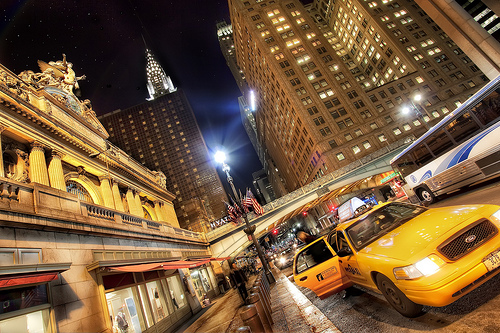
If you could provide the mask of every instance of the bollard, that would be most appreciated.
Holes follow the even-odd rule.
[[[269,302],[270,301],[266,299],[262,293],[262,292],[258,286],[256,286],[251,289],[251,293],[255,293],[258,294],[264,308],[266,312],[266,314],[268,314],[267,318],[268,318],[271,325],[274,324],[272,317],[272,313],[271,306]]]
[[[257,311],[257,309],[255,305],[251,304],[244,307],[242,313],[241,311],[240,316],[246,326],[249,326],[250,328],[253,333],[266,333],[264,327]]]
[[[262,322],[266,332],[271,333],[273,332],[271,325],[272,325],[269,319],[269,315],[263,304],[263,303],[260,298],[258,293],[251,293],[247,298],[247,302],[250,304],[254,304],[256,307],[260,318]]]
[[[240,333],[244,332],[248,333],[252,333],[252,332],[249,326],[241,326],[243,327],[239,327],[236,331],[236,332],[240,332]]]

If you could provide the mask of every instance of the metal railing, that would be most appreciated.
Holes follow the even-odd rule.
[[[415,140],[415,136],[411,135],[392,143],[341,168],[337,169],[310,183],[273,201],[263,206],[264,210],[264,215],[268,214],[272,211],[300,197],[315,191],[322,186],[351,172],[361,167],[396,150],[409,145]],[[235,225],[229,223],[211,231],[206,234],[207,240],[210,241],[218,238],[244,225],[233,226]],[[258,217],[251,211],[247,216],[250,221]]]

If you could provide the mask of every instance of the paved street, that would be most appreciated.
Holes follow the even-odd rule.
[[[405,318],[393,309],[381,295],[365,290],[353,289],[352,295],[345,299],[338,294],[321,301],[314,293],[291,282],[286,278],[292,274],[292,266],[281,271],[275,271],[277,282],[272,288],[273,332],[325,332],[362,333],[385,332],[389,333],[430,331],[442,333],[447,332],[465,332],[469,333],[500,332],[500,322],[497,318],[500,305],[500,276],[496,277],[451,305],[440,308],[424,307],[424,314],[416,318]],[[180,328],[177,332],[205,332],[209,333],[222,332],[234,332],[244,324],[239,315],[244,308],[236,290],[230,289],[226,294],[220,297],[194,321]],[[447,196],[430,207],[438,207],[458,204],[483,202],[500,204],[500,181],[483,184],[480,188],[474,188]],[[249,288],[256,277],[252,277],[248,285]]]
[[[424,307],[425,314],[417,318],[412,319],[403,317],[391,307],[381,295],[371,292],[355,289],[355,295],[343,300],[339,295],[334,295],[324,300],[317,298],[314,293],[305,288],[298,287],[310,301],[320,309],[342,333],[401,332],[419,332],[423,331],[444,332],[500,332],[500,320],[498,320],[498,310],[500,306],[500,276],[497,276],[479,288],[450,305],[442,308],[436,308]],[[437,207],[471,203],[488,203],[500,205],[500,181],[484,183],[480,188],[469,189],[449,195],[430,206]],[[281,271],[288,276],[292,274],[292,267]]]

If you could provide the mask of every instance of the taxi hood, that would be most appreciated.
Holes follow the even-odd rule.
[[[455,206],[429,209],[416,217],[410,220],[358,251],[367,255],[391,258],[405,262],[411,263],[415,260],[419,260],[435,251],[440,244],[464,227],[480,218],[484,206],[480,205],[471,205],[467,206]]]

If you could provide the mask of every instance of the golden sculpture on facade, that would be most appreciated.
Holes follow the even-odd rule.
[[[38,64],[43,73],[37,74],[39,77],[38,84],[43,86],[48,85],[53,85],[57,86],[67,92],[73,94],[73,88],[77,89],[79,88],[78,81],[83,80],[87,77],[84,75],[77,77],[72,67],[73,67],[72,63],[66,61],[66,56],[67,55],[63,54],[63,59],[56,61],[51,61],[47,63],[41,60],[38,60]]]

